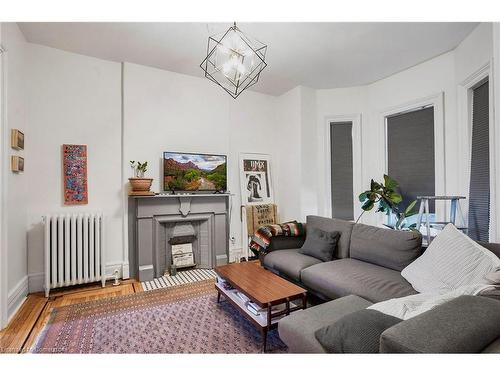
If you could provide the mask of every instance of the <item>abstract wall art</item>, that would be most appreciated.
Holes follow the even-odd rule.
[[[88,204],[87,160],[87,145],[69,145],[65,144],[62,148],[63,158],[63,176],[64,204],[69,205],[73,205]]]

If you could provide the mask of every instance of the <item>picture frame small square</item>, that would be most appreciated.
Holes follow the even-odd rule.
[[[11,147],[16,150],[24,150],[24,133],[17,129],[11,129]]]
[[[12,172],[18,173],[20,172],[24,172],[24,158],[20,156],[11,156],[11,168]]]

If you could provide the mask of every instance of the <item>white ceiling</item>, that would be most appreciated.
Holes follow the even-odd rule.
[[[242,23],[237,25],[242,31],[268,44],[267,67],[262,74],[260,82],[251,89],[273,95],[279,95],[298,85],[302,85],[319,89],[363,85],[383,78],[453,49],[476,27],[478,23]],[[28,42],[41,44],[60,49],[114,61],[126,61],[200,77],[204,75],[199,65],[205,56],[208,36],[223,31],[229,27],[231,23],[124,23],[18,23]]]

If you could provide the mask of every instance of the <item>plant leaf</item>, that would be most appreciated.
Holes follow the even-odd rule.
[[[401,215],[397,221],[395,226],[396,228],[400,228],[402,225],[405,219],[405,216],[403,215]]]
[[[398,185],[397,181],[395,180],[389,176],[384,174],[384,182],[385,186],[387,189],[394,190]]]
[[[412,211],[415,206],[417,202],[416,200],[413,200],[407,207],[405,210],[405,214],[408,215],[413,215],[417,212],[412,212]]]
[[[388,198],[390,199],[392,203],[397,204],[401,202],[402,201],[402,197],[399,193],[395,192],[392,192],[388,194]]]
[[[374,206],[374,202],[370,200],[368,200],[362,205],[362,209],[365,211],[370,211]]]

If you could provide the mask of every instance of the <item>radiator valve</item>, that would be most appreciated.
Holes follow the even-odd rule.
[[[120,270],[116,269],[113,274],[114,276],[114,281],[113,285],[116,286],[120,285],[119,276],[119,271]]]

